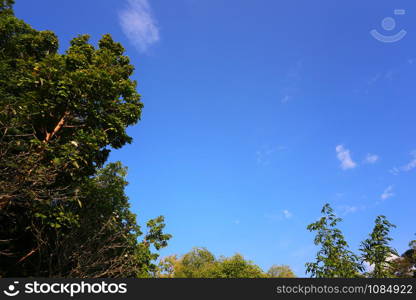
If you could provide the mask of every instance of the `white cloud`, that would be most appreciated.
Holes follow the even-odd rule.
[[[352,159],[350,154],[350,150],[345,148],[343,145],[339,145],[337,146],[336,147],[337,157],[340,161],[341,163],[341,167],[343,170],[352,169],[356,167],[357,165]]]
[[[371,153],[367,154],[365,159],[364,162],[368,164],[372,164],[376,163],[379,159],[379,156],[374,154],[369,154]]]
[[[358,205],[360,206],[352,205],[340,205],[338,206],[337,207],[337,211],[338,211],[340,215],[345,215],[354,213],[362,211],[364,211],[368,208],[367,207],[366,205]]]
[[[357,212],[360,209],[357,206],[343,205],[338,208],[339,209],[341,214],[344,215]]]
[[[287,150],[287,147],[281,146],[272,147],[268,146],[264,146],[257,150],[256,153],[256,159],[258,164],[261,165],[265,165],[263,166],[269,165],[272,159],[272,156],[276,153],[282,151]]]
[[[279,222],[285,220],[291,219],[293,217],[293,213],[288,210],[288,209],[281,210],[283,211],[272,213],[267,213],[263,216],[267,219],[272,222]]]
[[[396,195],[393,192],[393,186],[391,185],[387,187],[384,191],[381,196],[381,199],[384,200],[388,199]]]
[[[391,69],[384,72],[379,72],[372,77],[367,81],[367,85],[370,86],[375,84],[383,80],[393,80],[394,78],[395,71],[392,69]]]
[[[402,167],[402,170],[408,172],[406,171],[410,171],[415,168],[416,168],[416,151],[412,151],[414,152],[411,152],[411,154],[413,157],[413,159],[406,165]]]
[[[369,93],[371,89],[376,88],[380,85],[385,83],[387,81],[391,81],[395,79],[395,75],[397,74],[397,71],[393,69],[389,69],[391,70],[386,70],[379,72],[368,79],[366,83],[366,86],[363,91],[366,95],[367,94]]]
[[[127,5],[119,14],[119,22],[124,33],[130,41],[139,51],[144,52],[148,49],[148,47],[160,40],[159,31],[156,21],[152,15],[151,9],[148,0],[127,0]]]
[[[286,219],[290,219],[293,215],[291,212],[286,209],[282,211],[283,214]]]
[[[395,167],[392,168],[389,172],[394,175],[398,175],[401,172],[408,172],[416,168],[416,150],[410,153],[413,157],[409,163],[399,168]]]
[[[393,167],[393,168],[389,170],[390,173],[394,175],[398,175],[400,172],[400,171],[397,167]]]

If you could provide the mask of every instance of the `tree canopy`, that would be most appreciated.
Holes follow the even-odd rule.
[[[363,268],[359,261],[357,256],[350,251],[347,243],[340,229],[335,226],[343,219],[337,217],[328,203],[323,208],[321,212],[323,215],[319,220],[307,226],[308,231],[316,231],[316,236],[314,240],[314,244],[321,247],[316,256],[316,261],[311,263],[306,263],[307,271],[312,277],[325,278],[337,278],[358,277]]]
[[[270,277],[275,278],[292,278],[296,277],[294,273],[288,265],[273,265],[268,271],[267,273]]]
[[[409,249],[405,251],[402,255],[393,259],[389,261],[390,273],[388,274],[400,278],[416,278],[416,240],[409,242]]]
[[[58,52],[59,45],[57,36],[51,31],[39,31],[14,16],[11,0],[0,0],[0,241],[0,276],[65,276],[90,277],[145,276],[155,270],[152,261],[158,256],[150,251],[153,246],[157,250],[165,246],[170,236],[163,233],[164,223],[163,216],[148,222],[149,231],[142,243],[137,240],[142,233],[136,222],[136,216],[130,212],[127,198],[124,193],[126,169],[117,163],[104,166],[111,149],[117,149],[133,140],[126,132],[127,127],[139,121],[143,105],[136,89],[136,82],[130,78],[134,70],[121,44],[114,41],[109,34],[103,36],[96,47],[89,43],[89,35],[81,35],[71,40],[69,49],[62,53]]]
[[[179,258],[176,255],[167,257],[161,260],[159,265],[161,274],[160,277],[177,278],[259,278],[282,277],[296,277],[288,266],[273,266],[266,274],[261,268],[250,261],[245,259],[241,254],[236,254],[230,257],[221,257],[217,258],[209,251],[205,248],[195,248]]]
[[[360,250],[362,253],[362,260],[370,264],[374,268],[370,273],[371,276],[377,278],[387,278],[392,276],[392,270],[394,262],[394,257],[398,255],[396,250],[393,249],[389,244],[392,239],[389,235],[390,229],[396,227],[388,221],[386,217],[381,215],[376,218],[374,228],[369,238],[362,242]]]

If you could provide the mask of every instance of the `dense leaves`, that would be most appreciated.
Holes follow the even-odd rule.
[[[385,278],[392,277],[392,268],[394,263],[393,259],[398,253],[389,244],[392,239],[389,235],[391,228],[396,227],[389,222],[385,216],[378,216],[375,221],[375,226],[369,238],[362,242],[360,250],[362,253],[362,259],[373,267],[373,269],[370,273],[370,276],[376,278]]]
[[[139,121],[143,105],[136,90],[136,82],[130,79],[134,69],[120,44],[113,41],[110,35],[104,35],[96,48],[88,42],[89,36],[82,35],[72,40],[68,49],[62,54],[58,53],[58,39],[52,31],[37,31],[14,16],[12,8],[14,0],[0,0],[0,276],[66,276],[87,277],[148,276],[156,269],[152,262],[158,256],[150,251],[153,246],[157,250],[166,246],[170,235],[163,234],[164,224],[163,216],[149,221],[147,234],[142,243],[136,240],[142,234],[134,216],[130,211],[124,191],[126,170],[119,164],[111,164],[103,169],[111,148],[116,149],[132,141],[125,128]]]
[[[285,265],[274,265],[268,270],[267,274],[272,278],[292,278],[296,277],[295,275],[289,266]]]
[[[393,268],[393,275],[402,278],[416,278],[416,240],[414,240],[409,243],[409,249],[404,252],[401,256],[394,259],[392,266]]]
[[[396,226],[389,222],[385,216],[378,216],[375,221],[375,226],[367,239],[362,242],[360,248],[361,256],[359,257],[351,251],[341,232],[336,226],[341,220],[335,214],[328,203],[322,208],[323,217],[319,220],[309,225],[308,228],[311,231],[316,231],[315,244],[321,247],[317,254],[315,262],[306,264],[308,273],[313,277],[327,278],[340,277],[347,278],[356,277],[379,278],[387,278],[404,277],[402,278],[416,277],[416,241],[412,241],[409,245],[410,249],[406,251],[399,257],[397,251],[390,246],[391,241],[390,230]]]
[[[97,175],[85,184],[81,189],[83,193],[82,198],[87,200],[84,206],[78,208],[79,226],[73,229],[70,235],[62,236],[60,247],[52,253],[57,255],[57,263],[64,257],[66,265],[58,266],[56,270],[65,270],[64,276],[77,277],[148,277],[155,273],[157,267],[152,263],[159,256],[151,251],[152,245],[158,250],[167,245],[167,241],[171,236],[163,233],[164,223],[162,216],[148,222],[147,227],[148,232],[140,243],[138,240],[142,233],[136,222],[136,215],[130,212],[127,195],[123,192],[127,184],[125,180],[126,170],[120,163],[110,163],[103,169],[99,170]]]
[[[268,273],[264,273],[261,268],[250,261],[246,260],[242,255],[236,254],[230,257],[223,257],[217,258],[209,251],[205,248],[195,248],[179,258],[176,256],[170,256],[161,260],[159,266],[160,277],[175,278],[259,278],[282,277],[295,277],[295,276],[288,266],[274,266]]]
[[[306,264],[307,272],[311,274],[312,277],[323,278],[341,278],[358,277],[363,268],[359,262],[358,257],[349,250],[349,246],[345,240],[341,230],[335,226],[342,220],[336,216],[328,203],[323,208],[321,212],[323,215],[319,220],[311,224],[306,228],[310,231],[316,231],[316,236],[314,242],[316,245],[321,247],[317,253],[315,262]]]

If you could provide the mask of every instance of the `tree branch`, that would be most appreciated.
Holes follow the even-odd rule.
[[[68,113],[70,112],[66,111],[58,123],[55,127],[54,129],[51,133],[47,133],[45,138],[44,141],[46,143],[48,143],[53,136],[64,126],[66,117],[70,114]]]
[[[18,263],[22,262],[23,261],[33,254],[39,249],[37,248],[34,249],[33,248],[30,252],[20,259],[19,259]]]

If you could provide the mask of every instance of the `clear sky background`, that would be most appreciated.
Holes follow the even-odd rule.
[[[319,217],[321,207],[328,201],[345,221],[340,226],[354,251],[372,229],[375,217],[383,213],[398,227],[392,233],[394,246],[401,252],[405,250],[409,241],[415,238],[416,146],[415,122],[416,104],[416,1],[250,0],[76,0],[68,1],[42,0],[16,0],[15,14],[39,30],[51,29],[60,37],[61,52],[68,48],[69,40],[79,34],[88,33],[95,45],[102,34],[109,33],[123,44],[136,69],[134,76],[145,105],[141,122],[127,131],[134,139],[132,144],[111,153],[111,160],[121,160],[129,169],[127,192],[140,223],[162,214],[166,217],[166,230],[174,236],[162,255],[183,254],[195,246],[204,246],[217,255],[232,255],[238,251],[266,270],[273,264],[289,264],[299,276],[304,276],[304,263],[314,258],[313,236],[305,227]],[[407,32],[403,39],[394,43],[384,43],[369,35],[374,28],[386,36],[393,36],[403,30]],[[405,14],[395,14],[394,9],[406,9]]]

